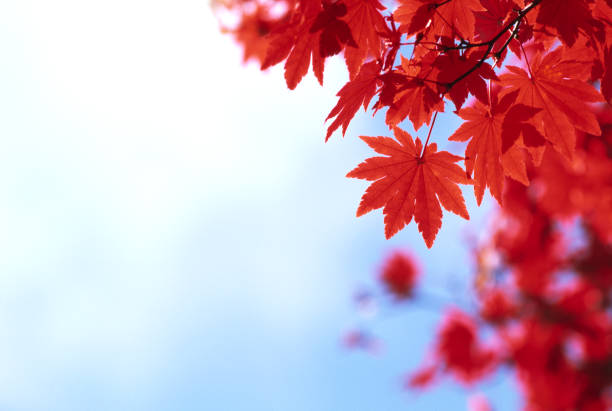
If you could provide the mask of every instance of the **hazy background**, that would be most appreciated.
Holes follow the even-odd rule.
[[[355,210],[367,183],[343,177],[371,152],[356,136],[387,133],[381,119],[360,114],[353,122],[345,139],[336,134],[324,145],[324,118],[336,102],[335,94],[347,78],[340,59],[328,61],[324,89],[309,75],[292,93],[286,89],[280,67],[263,74],[254,66],[241,66],[241,53],[229,37],[222,37],[206,1],[106,0],[0,1],[0,410],[398,410],[465,409],[468,395],[485,391],[500,410],[516,409],[509,379],[500,374],[484,385],[463,391],[453,384],[442,384],[423,395],[402,391],[402,377],[421,362],[435,331],[439,314],[417,308],[398,308],[384,299],[379,317],[361,319],[351,300],[356,289],[377,289],[374,276],[383,256],[397,246],[421,255],[429,289],[462,291],[470,268],[465,225],[459,217],[445,213],[443,228],[433,249],[428,252],[413,223],[390,241],[384,240],[381,212],[355,219]],[[364,325],[384,340],[383,352],[376,356],[344,350],[340,342],[344,331]],[[450,115],[440,115],[432,139],[442,142],[458,124]],[[468,230],[476,236],[483,230],[483,211],[476,210],[470,190],[467,204],[473,218]]]

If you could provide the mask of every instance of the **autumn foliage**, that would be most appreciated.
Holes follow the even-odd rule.
[[[407,380],[410,387],[425,387],[446,374],[468,384],[485,378],[501,366],[511,366],[524,389],[526,410],[603,410],[612,408],[612,107],[612,0],[400,0],[383,4],[377,0],[231,0],[223,5],[238,17],[236,24],[226,28],[244,48],[244,58],[260,61],[262,69],[283,63],[286,85],[293,90],[310,69],[322,85],[326,59],[338,54],[346,63],[349,81],[338,91],[338,101],[329,113],[326,140],[339,130],[344,135],[358,110],[382,112],[390,131],[387,136],[360,136],[375,153],[346,175],[371,182],[357,209],[357,216],[382,208],[385,237],[390,238],[414,220],[428,247],[432,246],[442,224],[443,208],[469,220],[461,186],[471,186],[479,206],[487,190],[500,206],[487,241],[474,247],[476,306],[469,310],[454,307],[446,313],[428,361]],[[386,289],[398,299],[413,301],[417,273],[407,257],[393,256],[380,278]],[[453,110],[463,121],[456,131],[448,133],[448,140],[465,143],[463,152],[438,151],[438,143],[430,139],[438,113]],[[405,131],[408,122],[416,129],[427,126],[425,142]],[[489,337],[483,342],[480,331],[486,329]]]
[[[311,67],[322,85],[325,59],[342,53],[351,79],[338,93],[339,100],[329,113],[327,139],[341,126],[343,135],[359,107],[376,111],[386,108],[386,121],[403,148],[406,164],[391,165],[400,155],[398,151],[381,152],[382,146],[374,141],[392,144],[390,139],[366,140],[374,150],[389,158],[376,157],[361,164],[349,176],[374,181],[363,197],[357,213],[361,214],[383,207],[386,237],[394,235],[414,218],[428,246],[432,245],[441,224],[441,206],[468,219],[457,184],[471,184],[479,204],[487,188],[501,205],[505,176],[529,186],[526,168],[532,165],[538,166],[546,152],[556,151],[568,162],[574,161],[577,132],[602,135],[591,105],[611,100],[612,96],[609,62],[612,57],[612,2],[603,0],[536,1],[504,0],[403,0],[393,9],[388,9],[376,0],[236,0],[226,5],[240,15],[241,20],[231,31],[244,46],[245,58],[259,59],[263,69],[284,62],[285,79],[289,88],[294,89]],[[441,159],[427,140],[416,153],[403,143],[413,139],[397,126],[407,118],[417,130],[424,124],[434,127],[436,113],[448,110],[450,105],[465,122],[449,139],[467,142],[465,154]],[[463,176],[459,177],[455,163],[464,160]],[[475,98],[467,106],[466,101],[471,94]],[[382,165],[375,171],[371,168],[378,163]],[[440,161],[453,161],[442,167]]]
[[[448,312],[433,350],[438,360],[434,365],[427,362],[407,380],[410,386],[421,388],[446,374],[464,383],[470,383],[485,378],[497,369],[506,366],[512,366],[524,390],[527,410],[609,410],[612,406],[612,250],[611,244],[612,224],[612,166],[610,159],[612,144],[612,110],[608,107],[595,112],[602,132],[600,136],[578,132],[574,163],[570,164],[556,150],[545,154],[540,167],[529,167],[530,187],[507,179],[503,197],[504,207],[498,210],[490,238],[475,248],[475,306]],[[450,333],[455,333],[454,344],[445,344]],[[478,331],[486,331],[486,340],[480,339]],[[457,350],[465,350],[464,355],[456,355]]]

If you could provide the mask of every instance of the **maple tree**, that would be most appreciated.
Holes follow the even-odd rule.
[[[226,28],[244,48],[244,60],[256,59],[264,69],[284,62],[285,84],[294,90],[310,68],[322,86],[326,58],[338,55],[346,62],[348,81],[338,92],[338,101],[325,120],[329,121],[325,141],[339,129],[344,136],[358,110],[385,111],[385,122],[394,136],[360,136],[378,155],[365,160],[346,176],[371,181],[357,209],[357,216],[382,208],[385,236],[389,239],[414,219],[427,247],[432,247],[442,224],[442,208],[469,219],[460,185],[471,186],[479,206],[487,189],[500,206],[488,244],[476,246],[475,294],[479,308],[470,314],[455,308],[446,313],[431,361],[409,379],[409,386],[422,387],[446,373],[468,384],[481,379],[503,364],[513,366],[525,390],[527,410],[578,409],[598,410],[612,407],[612,250],[612,0],[402,0],[384,4],[376,0],[227,0],[221,4],[238,18],[233,26]],[[397,299],[413,300],[417,273],[407,257],[394,256],[380,279]],[[447,139],[466,143],[464,152],[438,151],[438,144],[430,139],[439,112],[453,111],[464,121]],[[575,221],[585,244],[573,247],[569,220]],[[409,122],[416,130],[428,126],[425,143],[404,130]],[[481,343],[477,333],[482,327],[493,331],[495,342]],[[355,337],[356,345],[363,346],[365,340]],[[500,261],[491,265],[490,254]]]

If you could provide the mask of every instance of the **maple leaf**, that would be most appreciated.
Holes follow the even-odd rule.
[[[358,47],[352,35],[349,27],[345,21],[338,19],[347,14],[347,9],[345,4],[341,2],[336,2],[332,3],[327,1],[322,1],[323,9],[320,11],[309,30],[310,33],[315,33],[321,31],[319,39],[319,50],[321,57],[329,57],[338,53],[342,50],[344,44],[353,47]]]
[[[488,41],[497,35],[505,25],[507,17],[512,10],[519,7],[511,0],[480,0],[486,10],[474,12],[475,16],[476,37],[481,41]]]
[[[434,1],[426,0],[403,0],[393,14],[395,21],[401,24],[400,26],[400,30],[410,36],[424,29],[434,14],[436,9]]]
[[[459,116],[466,121],[448,138],[452,141],[466,141],[470,140],[466,148],[465,157],[466,172],[471,175],[474,170],[474,190],[478,205],[481,204],[485,189],[488,187],[492,195],[501,205],[502,199],[502,190],[504,173],[523,182],[526,180],[516,175],[524,175],[524,161],[513,167],[507,162],[502,161],[501,137],[502,133],[502,126],[506,113],[514,102],[518,93],[516,92],[506,95],[498,101],[498,95],[494,90],[491,94],[491,104],[486,105],[477,100],[472,107],[465,107],[458,112]]]
[[[384,206],[385,238],[390,238],[411,221],[413,216],[424,239],[430,249],[441,225],[442,216],[441,203],[444,208],[466,219],[470,219],[458,183],[467,184],[468,180],[463,170],[456,163],[462,158],[445,151],[438,152],[436,143],[429,144],[424,150],[420,139],[413,140],[411,135],[399,128],[394,128],[395,139],[387,137],[359,137],[378,153],[386,157],[374,157],[367,159],[346,175],[350,177],[372,181],[362,198],[357,211],[357,217]]]
[[[536,21],[541,24],[555,29],[563,42],[570,46],[574,44],[580,34],[581,29],[585,33],[592,34],[594,24],[589,5],[594,0],[543,0],[539,6],[539,12]]]
[[[319,48],[319,32],[311,33],[310,29],[316,18],[316,14],[300,16],[297,22],[297,18],[271,33],[270,42],[265,59],[261,67],[262,71],[286,59],[284,76],[288,88],[293,90],[307,73],[310,66],[311,56],[312,60],[313,70],[317,79],[322,86],[323,80],[324,57],[322,57]]]
[[[408,116],[416,131],[425,123],[429,124],[433,111],[443,111],[444,107],[444,101],[436,91],[422,80],[417,78],[408,80],[395,95],[393,104],[388,110],[386,116],[386,123],[391,126],[395,126]]]
[[[515,37],[510,41],[509,45],[509,49],[520,59],[522,54],[521,48],[522,44],[527,42],[533,38],[533,27],[526,22],[526,20],[522,20],[517,28],[517,33]],[[500,58],[501,61],[501,55]]]
[[[276,28],[271,32],[266,57],[261,66],[262,71],[285,60],[284,75],[288,89],[294,89],[309,70],[311,59],[314,73],[321,86],[323,83],[324,61],[330,50],[326,48],[322,53],[321,44],[321,34],[327,27],[325,18],[321,16],[322,4],[316,1],[301,3],[301,8],[296,10],[286,23]],[[335,29],[326,30],[326,39],[323,47],[331,47],[329,38],[335,38]],[[321,26],[315,30],[310,30],[316,23]]]
[[[434,26],[433,30],[441,36],[458,37],[464,39],[469,39],[474,36],[475,24],[475,12],[484,10],[479,0],[454,0],[439,3],[439,7],[436,9],[437,15],[434,22]]]
[[[465,39],[474,37],[475,17],[473,12],[483,10],[482,6],[478,0],[456,0],[450,1],[428,0],[401,0],[399,6],[394,13],[395,19],[402,24],[399,28],[409,36],[423,30],[431,23],[431,30],[438,36],[459,37]]]
[[[518,7],[514,1],[510,0],[481,0],[482,5],[485,7],[486,11],[478,11],[474,13],[475,17],[476,39],[482,42],[487,42],[495,38],[506,25],[508,23],[507,18],[512,15],[511,12]],[[498,67],[503,62],[506,50],[502,48],[511,35],[511,30],[506,30],[495,43],[490,52],[494,54],[501,53],[497,62]]]
[[[265,59],[269,41],[267,35],[279,22],[269,17],[267,9],[259,5],[253,13],[244,15],[241,21],[234,29],[222,28],[222,30],[233,34],[237,42],[244,45],[243,56],[243,63],[253,58],[261,62]]]
[[[505,117],[502,124],[502,152],[505,153],[515,142],[522,133],[524,145],[535,147],[543,145],[546,142],[540,132],[536,129],[534,125],[527,121],[534,117],[541,109],[531,107],[521,104],[516,104],[511,107]]]
[[[327,116],[326,120],[336,117],[327,130],[326,141],[337,128],[342,124],[342,134],[344,135],[351,120],[362,105],[366,110],[369,103],[376,92],[378,77],[380,70],[380,65],[375,61],[371,61],[362,66],[356,78],[344,85],[336,95],[340,97],[338,102]]]
[[[289,89],[294,89],[308,71],[310,60],[312,54],[312,59],[313,71],[318,80],[321,85],[323,84],[323,75],[324,59],[319,50],[319,42],[317,38],[317,34],[308,34],[305,29],[297,36],[298,41],[286,61],[285,66],[285,78]]]
[[[346,0],[348,10],[346,15],[343,19],[348,25],[351,31],[357,47],[349,47],[345,49],[344,55],[351,80],[357,75],[363,63],[368,56],[376,58],[380,56],[382,49],[380,33],[388,32],[388,29],[381,13],[385,8],[378,0]]]
[[[527,174],[527,170],[526,163],[527,159],[524,145],[516,144],[507,151],[501,156],[503,170],[505,175],[521,183],[527,187],[530,183]],[[536,164],[537,157],[541,153],[537,150],[530,150],[530,155],[534,158],[533,163]]]
[[[498,79],[490,64],[481,61],[481,55],[477,52],[459,54],[458,50],[450,50],[445,54],[440,55],[434,62],[441,69],[436,79],[440,84],[448,89],[449,96],[459,111],[466,99],[469,93],[473,94],[477,99],[484,103],[488,102],[487,86],[484,79]],[[468,72],[470,73],[462,78]]]
[[[410,78],[404,78],[403,82],[398,88],[394,90],[392,101],[386,115],[386,123],[390,126],[396,125],[408,116],[416,131],[425,123],[429,124],[433,112],[436,111],[440,112],[444,111],[444,101],[438,92],[428,83],[424,79],[432,70],[428,61],[424,59],[419,66],[415,65],[401,55],[401,65],[402,71]],[[427,68],[428,73],[422,73],[422,66]]]
[[[573,78],[565,78],[562,69],[566,62],[563,57],[563,49],[560,47],[543,56],[538,52],[530,63],[530,74],[521,68],[514,66],[507,66],[509,73],[499,76],[505,92],[518,91],[517,102],[541,110],[534,121],[539,121],[543,130],[544,138],[551,142],[556,149],[567,158],[571,160],[575,149],[575,128],[594,135],[601,135],[601,130],[595,116],[587,103],[603,101],[601,94],[591,85],[583,81]]]
[[[392,69],[378,76],[381,83],[378,93],[379,99],[373,106],[374,112],[375,113],[380,109],[387,106],[392,108],[400,87],[404,87],[410,80],[403,74],[396,70]]]

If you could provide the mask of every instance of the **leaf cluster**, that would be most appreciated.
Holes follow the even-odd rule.
[[[245,57],[260,60],[262,70],[283,62],[286,84],[291,89],[295,88],[310,68],[322,85],[326,58],[339,54],[346,62],[350,80],[338,91],[338,101],[328,115],[327,141],[340,127],[344,136],[352,119],[361,107],[372,112],[385,111],[385,121],[396,137],[361,137],[381,156],[366,160],[347,175],[373,182],[362,198],[357,214],[361,215],[377,208],[384,208],[386,237],[392,236],[414,217],[427,245],[431,247],[441,224],[441,207],[469,219],[458,184],[472,185],[479,205],[486,190],[501,204],[505,176],[529,186],[528,167],[538,166],[548,151],[556,151],[570,164],[575,161],[576,135],[582,131],[599,137],[601,131],[591,106],[612,101],[612,0],[399,0],[393,8],[386,8],[377,0],[232,0],[225,5],[238,16],[239,23],[229,30],[244,47]],[[436,114],[449,110],[456,112],[465,122],[447,139],[467,143],[463,153],[438,152],[434,143],[415,141],[398,127],[407,120],[417,130],[424,125],[434,128]]]

